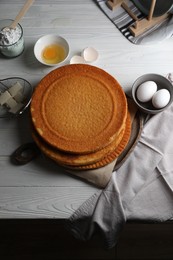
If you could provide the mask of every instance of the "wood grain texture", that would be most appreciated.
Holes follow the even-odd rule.
[[[147,73],[156,73],[164,75],[172,71],[173,63],[173,45],[171,39],[160,44],[154,45],[137,46],[129,42],[116,28],[98,7],[93,0],[52,0],[48,1],[44,0],[36,0],[21,21],[24,32],[25,45],[25,49],[22,55],[13,59],[7,59],[0,55],[0,79],[15,76],[22,77],[27,80],[35,87],[42,78],[53,69],[38,63],[33,54],[33,48],[36,41],[41,35],[52,33],[59,34],[67,39],[70,45],[70,53],[67,64],[73,55],[78,54],[87,46],[91,46],[97,49],[99,53],[99,59],[93,64],[105,70],[116,78],[128,94],[131,90],[131,86],[138,76]],[[10,158],[11,154],[19,145],[32,140],[30,130],[28,112],[26,111],[22,116],[16,119],[8,120],[0,119],[0,218],[66,218],[89,197],[98,190],[90,185],[65,173],[64,170],[42,156],[27,165],[19,167],[12,164]],[[2,0],[0,4],[0,15],[1,19],[9,18],[14,19],[19,10],[25,2],[24,0],[12,0],[6,1]]]
[[[0,187],[0,212],[1,218],[68,218],[73,212],[75,210],[89,197],[94,193],[86,187],[56,187],[51,186],[49,187],[33,185],[31,186],[22,186],[19,182],[18,186],[9,187]]]

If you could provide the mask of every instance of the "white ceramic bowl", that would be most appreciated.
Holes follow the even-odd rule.
[[[43,37],[39,38],[35,44],[34,49],[34,54],[37,60],[41,63],[45,65],[52,66],[61,65],[67,58],[69,54],[69,45],[67,41],[62,37],[58,35],[50,34],[49,35],[41,36]],[[52,48],[49,53],[51,53],[51,59],[47,60],[45,59],[43,54],[45,50],[46,47]],[[55,53],[57,54],[57,58],[56,59],[52,59],[52,57]],[[53,50],[54,47],[60,48],[55,50]],[[59,55],[63,56],[60,58],[58,58]],[[61,49],[64,52],[62,53],[61,54]]]
[[[147,74],[140,76],[134,83],[132,87],[132,97],[134,101],[139,108],[141,110],[146,113],[151,114],[156,114],[163,111],[166,108],[172,103],[173,99],[173,87],[170,81],[166,78],[161,75],[157,74]],[[137,98],[136,94],[138,87],[143,83],[148,81],[153,81],[157,84],[158,90],[163,89],[167,89],[170,93],[170,100],[168,104],[164,107],[160,109],[158,109],[154,108],[151,102],[152,101],[144,102],[140,102]]]

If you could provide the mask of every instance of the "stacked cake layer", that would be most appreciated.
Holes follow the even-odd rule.
[[[33,129],[33,137],[37,144],[44,153],[61,165],[76,169],[90,169],[101,167],[115,159],[124,149],[130,136],[131,125],[127,107],[127,101],[124,92],[119,84],[113,77],[103,70],[93,66],[81,64],[74,64],[61,67],[51,72],[39,83],[34,92],[31,104],[31,114]]]

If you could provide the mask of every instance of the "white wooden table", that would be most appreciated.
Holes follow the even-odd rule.
[[[36,0],[20,23],[24,29],[25,47],[24,53],[19,57],[12,59],[6,59],[0,55],[0,78],[16,76],[25,78],[34,86],[48,73],[53,69],[49,67],[39,64],[36,60],[33,53],[33,47],[37,39],[44,34],[53,33],[61,35],[67,39],[70,45],[70,54],[69,59],[74,55],[80,53],[85,47],[90,46],[95,47],[99,52],[99,58],[95,65],[105,70],[114,76],[120,83],[126,92],[130,92],[132,84],[138,76],[147,73],[156,73],[164,75],[173,71],[173,42],[171,39],[157,45],[143,46],[134,45],[125,38],[122,35],[92,0]],[[56,164],[41,156],[37,159],[24,166],[16,166],[11,163],[10,156],[16,148],[22,144],[32,140],[30,130],[30,126],[28,118],[28,110],[24,114],[16,119],[0,119],[0,218],[67,218],[88,198],[98,189],[86,183],[67,174],[60,168]],[[25,1],[19,0],[12,0],[6,1],[4,0],[0,2],[0,19],[14,19],[19,10]]]

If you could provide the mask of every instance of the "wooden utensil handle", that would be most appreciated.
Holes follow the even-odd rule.
[[[19,13],[16,17],[15,19],[10,26],[10,28],[14,28],[13,29],[15,28],[17,24],[20,20],[25,14],[31,5],[33,4],[34,0],[27,0],[23,7],[22,8]]]
[[[11,156],[11,160],[14,164],[19,165],[23,165],[28,163],[37,157],[41,152],[37,145],[33,142],[29,143],[26,143],[22,145],[15,150]]]
[[[152,0],[149,13],[148,18],[149,21],[152,19],[154,10],[155,8],[156,0]]]

